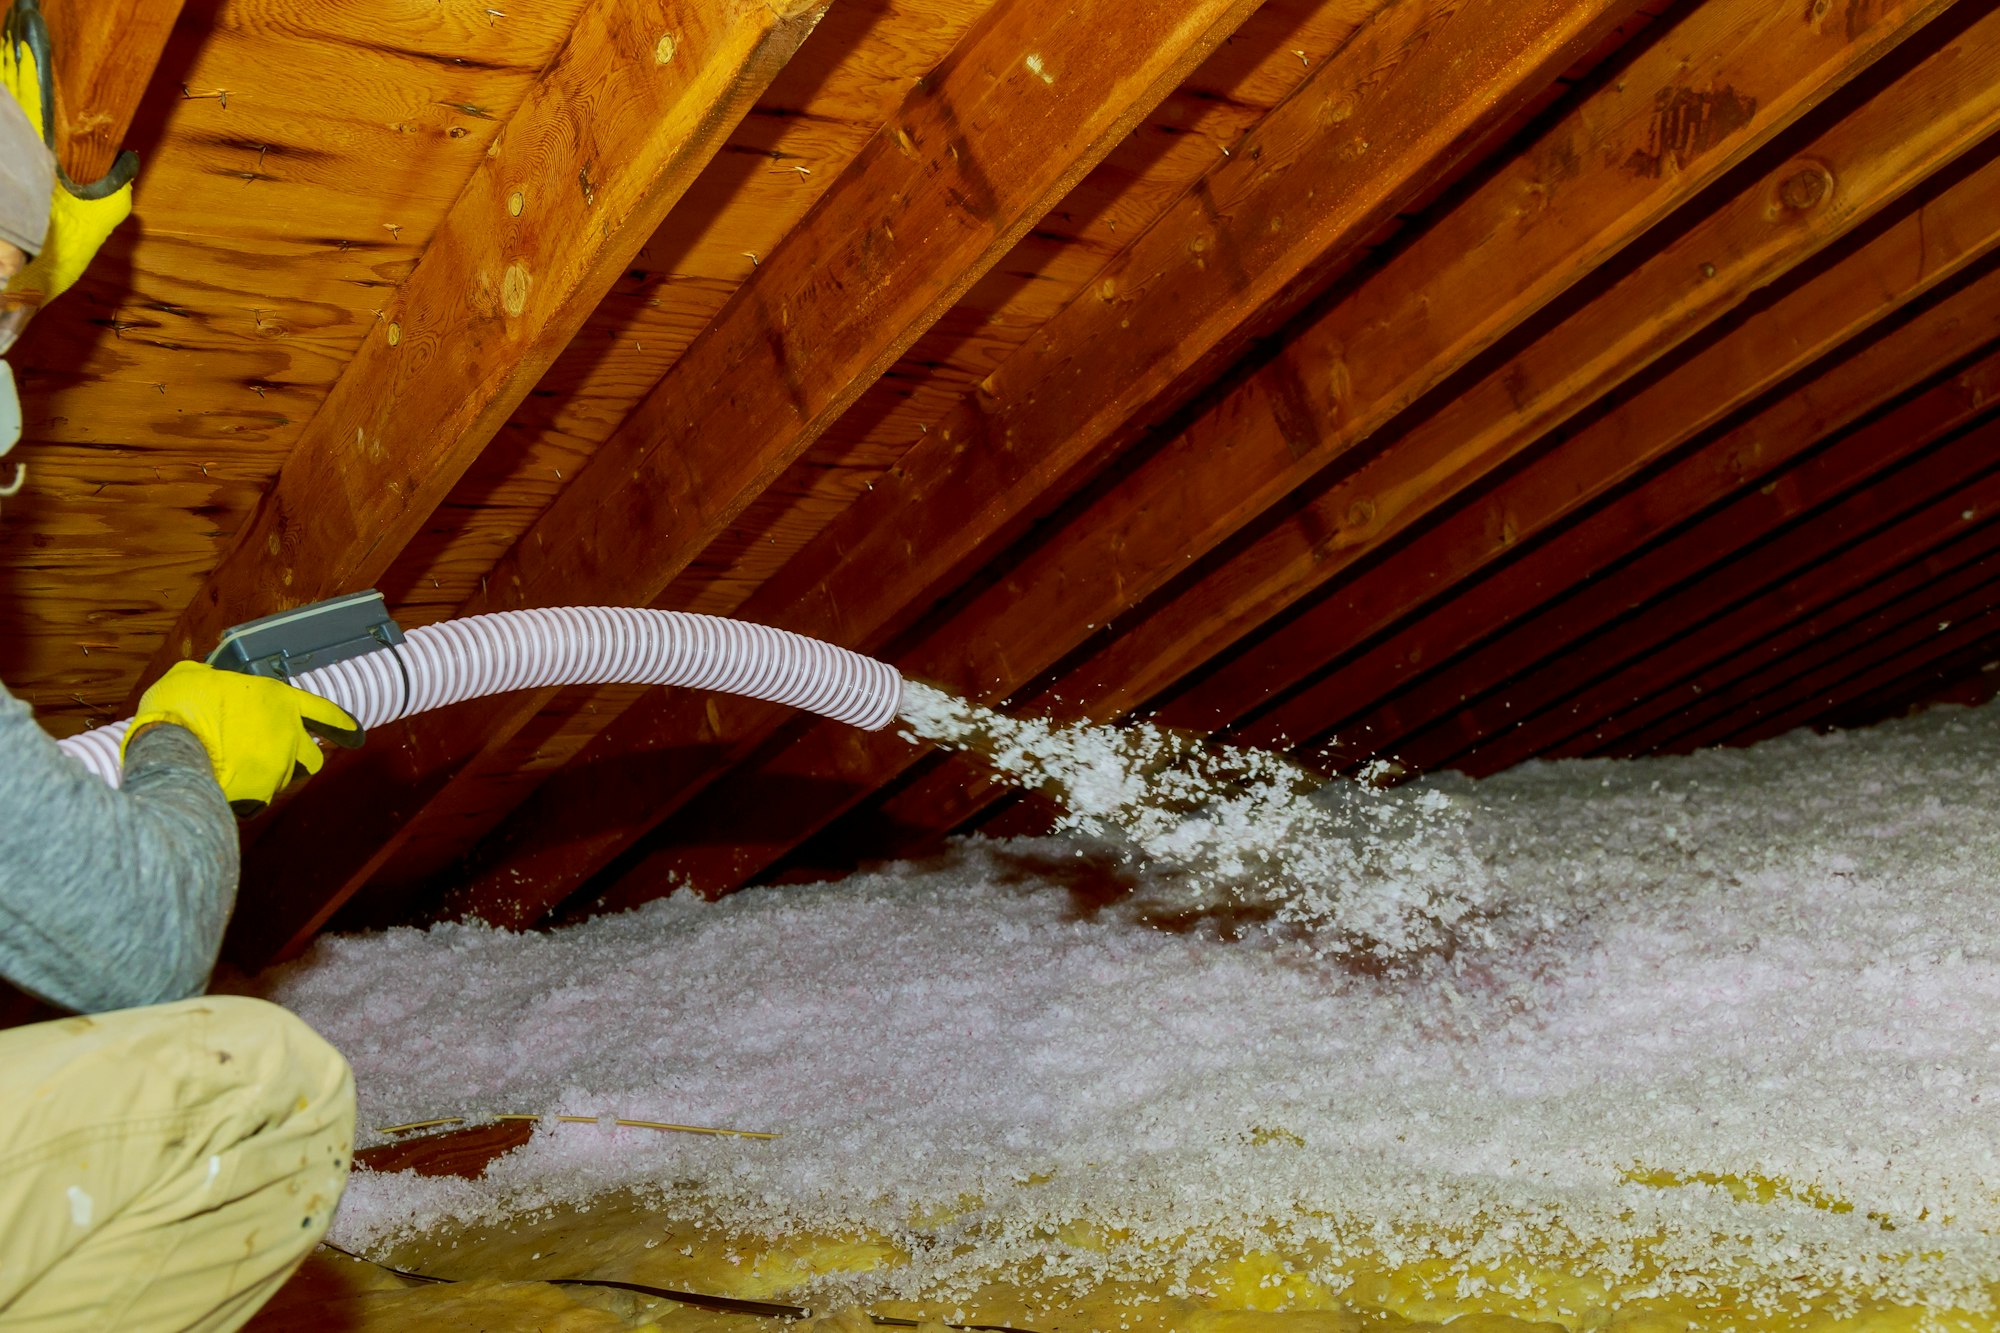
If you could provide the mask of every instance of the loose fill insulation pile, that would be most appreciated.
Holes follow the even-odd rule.
[[[1157,746],[1001,723],[916,691],[910,726],[980,748],[1025,781],[1065,791],[1078,831],[1059,840],[960,843],[949,855],[817,886],[751,890],[712,904],[684,895],[542,935],[460,924],[333,939],[259,983],[350,1055],[367,1126],[527,1110],[772,1130],[768,1141],[548,1122],[477,1181],[359,1172],[342,1206],[333,1239],[365,1253],[615,1196],[756,1244],[735,1291],[834,1306],[924,1298],[972,1323],[996,1279],[1027,1295],[1009,1322],[1033,1329],[1246,1327],[1221,1309],[1279,1310],[1254,1328],[1322,1330],[1364,1321],[1500,1313],[1578,1328],[1994,1328],[2000,1269],[2000,709],[1943,709],[1871,730],[1651,761],[1535,763],[1478,783],[1448,777],[1389,791],[1323,790],[1274,768],[1187,790]],[[1068,888],[1083,865],[1130,881],[1124,900],[1083,904]],[[1121,1292],[1115,1314],[1075,1315],[1105,1289]]]

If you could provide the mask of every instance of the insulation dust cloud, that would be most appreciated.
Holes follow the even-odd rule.
[[[1164,909],[1201,911],[1226,906],[1260,908],[1296,927],[1322,952],[1364,952],[1392,965],[1414,953],[1475,940],[1490,885],[1468,842],[1465,805],[1437,788],[1381,789],[1356,781],[1322,779],[1275,752],[1209,745],[1201,738],[1143,723],[1121,726],[1016,719],[920,683],[906,683],[901,717],[910,736],[977,753],[1018,786],[1045,792],[1064,806],[1056,831],[1114,844],[1147,868],[1147,896]]]

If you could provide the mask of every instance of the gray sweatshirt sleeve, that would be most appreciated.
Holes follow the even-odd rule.
[[[121,789],[113,790],[62,753],[23,703],[0,687],[0,974],[22,989],[78,1011],[93,1012],[171,1001],[199,994],[206,985],[234,899],[240,861],[237,827],[200,743],[183,727],[152,726],[130,745]]]

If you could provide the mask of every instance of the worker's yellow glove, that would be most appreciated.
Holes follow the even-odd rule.
[[[132,211],[132,187],[129,181],[101,198],[82,198],[70,189],[66,177],[59,176],[53,195],[47,234],[37,254],[5,287],[17,306],[36,308],[59,296],[78,280],[109,235]],[[45,143],[50,143],[41,78],[32,44],[0,41],[0,83],[20,106]]]
[[[338,705],[280,681],[183,661],[172,667],[146,691],[121,747],[121,764],[132,739],[149,726],[169,722],[191,731],[206,749],[222,792],[239,815],[251,815],[264,808],[296,775],[318,773],[325,760],[313,737],[318,735],[346,748],[358,748],[364,736],[359,723]]]

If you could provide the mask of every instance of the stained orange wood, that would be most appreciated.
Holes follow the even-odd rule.
[[[507,1120],[431,1133],[355,1151],[354,1162],[370,1171],[385,1172],[409,1171],[421,1176],[446,1176],[478,1180],[492,1160],[530,1141],[536,1124],[531,1120]]]
[[[352,9],[293,0],[197,0],[169,43],[164,74],[149,91],[133,138],[147,147],[133,218],[114,235],[76,288],[40,314],[9,357],[22,388],[30,482],[0,520],[10,632],[0,638],[0,675],[60,734],[94,715],[113,718],[153,651],[228,544],[367,331],[378,328],[383,295],[401,283],[497,131],[572,30],[576,0],[556,0],[491,21],[482,0],[370,0],[367,45],[344,30]]]
[[[1758,545],[1754,564],[1722,563],[1657,601],[1628,607],[1626,615],[1599,635],[1568,643],[1542,668],[1448,714],[1397,746],[1396,757],[1421,770],[1449,764],[1473,773],[1490,773],[1588,730],[1595,719],[1750,644],[1771,627],[1798,618],[1967,530],[2000,500],[2000,478],[1988,475],[2000,462],[2000,431],[1979,428],[1945,442]]]
[[[1270,619],[1418,526],[1569,421],[1578,412],[1667,354],[1757,291],[1809,259],[1986,138],[2000,123],[2000,10],[1975,23],[1656,252],[1602,294],[1395,438],[1390,447],[1260,534],[1249,546],[1157,608],[1060,688],[1096,709],[1121,711],[1138,706]]]
[[[702,553],[655,604],[671,609],[733,615],[758,584],[881,480],[881,473],[969,390],[1089,286],[1106,262],[1143,234],[1254,125],[1351,36],[1371,10],[1366,0],[1268,0],[989,271]],[[580,692],[547,705],[568,715],[561,727],[542,727],[526,758],[518,741],[480,758],[411,824],[405,846],[376,875],[365,896],[393,899],[441,872],[617,713],[609,695]],[[424,554],[420,567],[391,571],[391,591],[427,606],[471,569],[473,587],[505,545],[471,567],[505,524],[495,522],[495,508],[511,510],[524,526],[540,510],[512,504],[511,480],[489,475],[490,449],[453,494],[473,490],[467,507],[432,524],[434,550],[450,552],[447,562]],[[575,456],[547,465],[532,494],[553,495],[555,470],[573,472],[588,450],[570,425]],[[664,304],[688,279],[677,272],[670,281],[636,280],[631,307],[643,291]],[[797,102],[806,118],[819,98],[841,95],[838,77],[826,77]],[[627,331],[650,352],[660,332],[649,320]],[[957,34],[933,19],[920,34],[926,41]],[[870,75],[880,70],[886,50],[863,64]],[[817,43],[845,11],[835,13],[814,37]],[[783,76],[766,102],[787,96]],[[834,105],[853,116],[853,93]],[[869,124],[877,124],[895,108],[890,101]],[[481,528],[475,539],[462,531],[468,520]],[[930,63],[909,69],[910,78],[929,73]],[[906,42],[892,52],[921,58]],[[603,311],[577,343],[594,336]],[[557,384],[561,361],[542,386]]]
[[[791,233],[495,570],[466,612],[577,602],[649,602],[756,494],[1242,19],[1254,0],[1133,4],[1101,0],[1068,9],[1055,22],[1035,5],[1016,0],[985,15],[935,74],[921,83],[810,214]],[[472,757],[505,744],[546,702],[533,697],[472,704],[409,726],[404,769],[381,787],[355,782],[341,812],[342,826],[377,831],[354,857],[321,860],[322,873],[276,921],[240,924],[239,948],[277,950],[299,944],[394,851],[408,822]],[[257,849],[320,844],[321,832],[304,822],[294,833],[276,829]]]
[[[1865,105],[1873,118],[1834,124],[1811,150],[1838,165],[1838,189],[1822,176],[1828,163],[1789,160],[1702,219],[1514,359],[1395,441],[1355,475],[1277,526],[1045,691],[1063,709],[1111,717],[1145,700],[1245,631],[1400,531],[1755,289],[1816,251],[1977,140],[2000,106],[1973,72],[1954,86],[1965,119],[1940,125],[1930,150],[1902,155],[1902,141],[1939,111],[1929,81],[1962,66],[1957,46],[1926,62],[1922,81],[1906,76]],[[1439,221],[1333,310],[1293,333],[1279,356],[1035,551],[905,659],[916,674],[990,696],[1015,691],[1252,517],[1365,431],[1367,397],[1328,396],[1323,365],[1347,366],[1368,327],[1390,326],[1407,290],[1431,292],[1422,317],[1478,328],[1495,295],[1446,309],[1435,276],[1404,267],[1456,234],[1451,216]],[[823,775],[833,799],[817,808],[791,802],[753,842],[719,845],[707,839],[757,779],[748,773],[691,808],[661,837],[659,853],[624,872],[607,901],[624,904],[673,875],[716,887],[772,860],[884,777],[910,762],[875,744],[820,731],[785,748],[779,763]],[[1657,59],[1666,84],[1685,74],[1683,43],[1722,34],[1735,59],[1750,63],[1723,7],[1705,6],[1706,32],[1677,28],[1623,71],[1624,90],[1606,90],[1615,107]],[[1447,268],[1477,259],[1514,300],[1555,280],[1526,262],[1549,236],[1529,232],[1519,261],[1489,243],[1441,256]],[[1812,51],[1814,77],[1839,79],[1854,68],[1784,26],[1756,69],[1768,81]],[[1615,166],[1582,197],[1592,206],[1648,199],[1649,178],[1628,173],[1629,156],[1611,154]],[[1434,349],[1435,328],[1369,342],[1368,376]],[[1501,174],[1453,212],[1477,219],[1491,194],[1512,203],[1515,182]],[[1554,272],[1572,277],[1577,251],[1609,253],[1619,242],[1603,235],[1595,247],[1566,246]],[[1754,32],[1767,32],[1768,10],[1732,16]],[[1570,146],[1567,124],[1551,129],[1542,143]],[[1817,95],[1797,88],[1779,93],[1805,106]],[[1983,53],[1985,29],[1964,46]]]
[[[1662,692],[1657,698],[1671,701],[1670,710],[1655,728],[1634,731],[1629,715],[1610,719],[1564,750],[1606,749],[1617,752],[1685,751],[1717,743],[1786,706],[1823,663],[1847,657],[1903,627],[1920,622],[1930,626],[1964,619],[1967,610],[1995,604],[2000,564],[2000,525],[1989,523],[1813,615],[1780,628],[1749,649]]]
[[[1728,734],[1724,743],[1740,745],[1768,739],[1834,710],[1865,714],[1880,706],[1869,697],[1906,691],[1908,677],[1926,670],[1949,675],[1951,660],[1972,661],[1991,656],[2000,637],[2000,607],[1990,585],[1962,603],[1944,608],[1941,614],[1907,622],[1840,657],[1833,658],[1799,683],[1804,696],[1783,707],[1773,708],[1741,730]]]
[[[1815,727],[1867,726],[1940,701],[1976,705],[1991,701],[2000,685],[1993,677],[2000,672],[2000,634],[1978,635],[1962,632],[1874,668],[1857,678],[1843,683],[1843,697],[1810,723]]]
[[[1813,140],[1905,107],[1915,177],[1947,156],[1962,66],[1898,84],[1922,55],[1993,17],[1989,4],[1761,7],[1730,0],[1661,3],[1597,0],[1270,0],[1160,100],[1016,240],[950,231],[936,248],[856,194],[842,227],[822,220],[915,87],[939,69],[964,83],[968,31],[1040,34],[1064,6],[1035,0],[842,0],[723,144],[468,467],[377,577],[409,624],[484,605],[500,561],[556,602],[588,598],[600,564],[659,539],[673,550],[616,596],[797,624],[1028,711],[1115,713],[1164,698],[1168,715],[1269,744],[1340,724],[1342,764],[1385,744],[1421,761],[1470,763],[1755,736],[1759,727],[1874,719],[1945,685],[1967,698],[1993,656],[1995,523],[1905,525],[1998,384],[1974,355],[2000,335],[1986,181],[2000,138],[1924,180],[1919,215],[1900,201],[1738,302],[1788,257],[1733,251],[1651,289],[1640,321],[1612,319],[1606,301],[1694,236],[1757,242],[1742,192],[1786,154],[1814,156],[1774,193],[1776,216],[1851,213],[1850,184],[1888,198],[1887,171],[1817,155]],[[7,617],[0,672],[61,728],[110,715],[262,502],[328,396],[351,395],[413,270],[535,86],[590,6],[489,7],[484,0],[192,0],[129,134],[148,156],[137,218],[12,357],[28,398],[30,491],[0,506]],[[252,833],[239,944],[298,940],[344,896],[347,922],[404,920],[482,835],[472,893],[527,921],[621,847],[592,887],[635,902],[677,870],[713,889],[887,853],[979,813],[993,796],[974,765],[728,700],[653,697],[607,732],[636,691],[580,688],[391,729]],[[848,284],[883,247],[873,217],[903,242],[853,355],[807,337],[803,409],[749,403],[747,390],[785,387],[781,358],[746,334],[836,303],[809,263]],[[682,399],[716,430],[642,441],[633,456],[694,460],[683,489],[646,495],[584,479],[641,401],[693,355],[713,358]],[[1329,568],[1255,569],[1260,539],[1317,517]],[[928,260],[954,282],[970,246],[998,256],[934,318],[901,286]],[[1399,476],[1409,483],[1379,531],[1337,502],[1344,484]],[[975,166],[1018,160],[1017,126],[972,116]],[[679,515],[608,539],[584,518],[651,523],[659,494],[680,495]],[[1630,20],[1541,59],[1547,23],[1603,26]],[[805,443],[753,461],[773,422]],[[1024,801],[997,828],[1036,827]],[[286,920],[277,885],[306,897]]]
[[[1494,105],[1492,88],[1468,89],[1444,73],[1474,55],[1504,60],[1515,104],[1532,98],[1613,15],[1562,8],[1524,29],[1517,13],[1432,6],[1412,0],[1387,10],[1258,128],[1018,354],[1007,361],[844,516],[742,607],[746,617],[865,647],[878,645],[1019,526],[1034,508],[1133,428],[1134,416],[1236,340],[1267,305],[1350,254],[1509,107]],[[684,738],[703,735],[734,757],[758,743],[784,715],[734,702],[669,699],[635,710],[577,758],[582,772],[621,750],[658,757],[634,819],[659,819],[676,793],[718,771],[714,763],[682,765]],[[554,844],[523,862],[519,877],[552,902],[630,838],[616,818],[606,836],[584,844],[554,831],[577,824],[551,812],[524,819],[528,839]],[[623,813],[635,801],[581,776],[566,799],[602,811],[607,798]],[[503,900],[533,911],[537,901],[515,896],[512,874]]]
[[[1054,318],[1181,200],[1188,186],[1240,148],[1245,135],[1338,52],[1385,6],[1377,0],[1265,0],[1258,9],[997,264],[696,560],[669,592],[670,606],[728,615],[847,507],[860,501],[882,474],[1020,348],[1036,340]]]
[[[1464,599],[1451,613],[1427,614],[1383,643],[1371,642],[1589,508],[1736,412],[2000,248],[2000,160],[1993,160],[1908,210],[1832,264],[1809,275],[1553,444],[1505,482],[1446,516],[1423,536],[1347,578],[1251,651],[1239,654],[1158,711],[1161,723],[1208,732],[1242,722],[1267,700],[1318,674],[1315,683],[1232,736],[1249,745],[1277,748],[1325,729],[1344,701],[1369,699],[1534,609],[1558,576],[1572,581],[1627,553],[1648,535],[1681,520],[1813,445],[1821,437],[1786,417],[1786,403],[1776,404],[1776,416],[1731,429],[1587,522],[1592,548],[1565,532],[1558,553],[1531,556],[1532,577],[1513,575]],[[1948,328],[1924,347],[1918,373],[1931,371],[1961,343],[1958,331]],[[1913,378],[1907,367],[1898,373],[1898,388]],[[1454,615],[1468,622],[1447,634]]]
[[[1597,707],[1597,697],[1648,697],[1718,663],[1739,657],[1772,633],[1790,628],[1890,576],[1906,564],[1932,558],[1941,546],[1955,548],[1978,538],[1981,525],[1990,526],[2000,485],[1987,467],[1958,479],[1929,507],[1895,525],[1871,533],[1780,586],[1729,606],[1728,610],[1673,641],[1671,649],[1621,666],[1616,658],[1594,662],[1604,671],[1573,705],[1584,713],[1615,718],[1616,710]],[[1994,450],[2000,431],[1989,422],[1941,451],[1929,474],[1951,467],[1953,460],[1986,451],[1989,464],[2000,464]],[[1763,710],[1763,716],[1737,717],[1737,729],[1768,736],[1773,719],[1791,717],[1778,731],[1801,721],[1788,710],[1794,699]],[[1762,574],[1725,567],[1708,576],[1748,590]],[[1522,722],[1523,731],[1569,726],[1562,708]],[[1737,733],[1735,729],[1690,737],[1689,744],[1714,743]],[[1837,512],[1826,516],[1845,535],[1858,524]],[[1595,743],[1598,726],[1594,725],[1576,735],[1579,742]],[[1886,492],[1903,483],[1886,477],[1881,485]],[[1551,754],[1566,746],[1545,746]]]
[[[551,368],[502,434],[471,467],[439,511],[384,578],[382,586],[406,622],[424,623],[453,613],[478,591],[482,579],[756,270],[751,257],[769,256],[893,114],[916,81],[930,74],[989,5],[986,0],[840,0],[731,136],[726,146]]]
[[[1651,484],[1582,520],[1329,672],[1237,733],[1246,744],[1289,744],[1337,731],[1339,743],[1321,752],[1343,764],[1394,751],[1409,725],[1452,708],[1463,695],[1528,671],[1557,645],[1582,638],[1624,611],[1740,550],[1892,462],[1902,447],[1935,440],[1971,421],[2000,389],[2000,357],[1966,369],[1842,440],[1850,427],[1930,379],[1966,347],[2000,335],[2000,274],[1985,272],[1875,342],[1825,363],[1811,381],[1795,386],[1652,479]],[[1704,508],[1782,475],[1789,479],[1768,497],[1741,501],[1709,518]],[[1657,533],[1673,535],[1621,571],[1615,588],[1603,578]],[[1833,439],[1812,473],[1787,475],[1783,469]],[[1564,597],[1586,580],[1595,582],[1581,597]],[[1825,481],[1801,485],[1800,476]]]
[[[468,605],[498,609],[592,597],[627,603],[650,601],[796,456],[1255,7],[1251,0],[1133,6],[1096,0],[1053,15],[1015,3],[993,10],[910,97],[849,170],[854,187],[827,198],[763,263],[744,289],[491,575],[491,590]]]
[[[43,0],[41,7],[48,24],[56,74],[57,154],[69,176],[79,184],[95,181],[106,173],[122,146],[185,0]]]
[[[1461,657],[1389,698],[1326,719],[1323,726],[1338,726],[1339,741],[1326,752],[1331,762],[1352,762],[1373,754],[1404,755],[1412,733],[1500,682],[1523,676],[1569,647],[1617,625],[1637,606],[1656,603],[1710,567],[1752,549],[1801,517],[1855,489],[1869,487],[1910,448],[1925,446],[1977,419],[1998,382],[1991,364],[1938,384],[1908,402],[1850,432],[1842,428],[1896,394],[1899,387],[1857,376],[1860,386],[1849,396],[1837,365],[1793,409],[1808,419],[1823,410],[1834,442],[1811,457],[1734,495],[1728,502],[1679,527],[1608,577],[1548,590],[1548,604]]]
[[[827,16],[661,228],[493,444],[480,456],[381,584],[405,624],[426,623],[450,614],[480,589],[481,581],[754,270],[749,255],[768,255],[876,133],[916,81],[928,75],[986,7],[985,0],[842,0]],[[400,903],[451,863],[631,700],[630,692],[579,690],[554,697],[519,737],[475,760],[435,805],[426,805],[409,821],[394,854],[375,874],[365,897]],[[752,506],[734,526],[755,532],[761,519]]]
[[[798,0],[781,7],[747,2],[721,11],[676,0],[627,0],[593,7],[466,185],[408,281],[386,302],[378,331],[363,342],[228,555],[184,613],[153,665],[199,655],[230,622],[371,584],[377,579],[566,343],[723,141],[724,136],[809,32],[827,0]]]

